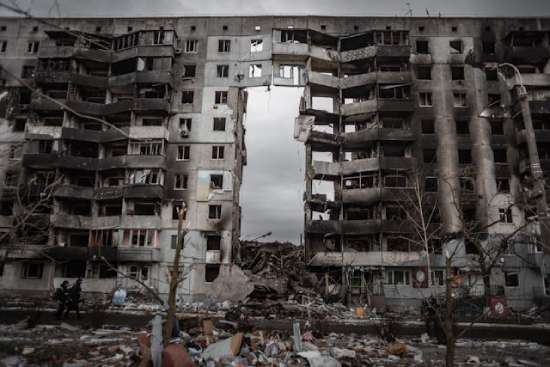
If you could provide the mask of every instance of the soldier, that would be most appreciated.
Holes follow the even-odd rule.
[[[58,306],[56,314],[56,318],[60,321],[63,317],[63,313],[65,309],[68,300],[69,292],[68,288],[67,288],[69,283],[66,280],[61,283],[60,288],[57,288],[54,295],[54,300],[58,301]]]
[[[74,310],[78,319],[80,318],[79,305],[81,301],[80,296],[81,298],[81,287],[82,279],[78,278],[77,280],[69,290],[68,293],[68,301],[67,308],[65,313],[65,317],[67,317],[70,311]]]

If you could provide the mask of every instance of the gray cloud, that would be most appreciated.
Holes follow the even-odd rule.
[[[426,16],[426,8],[433,17],[440,13],[444,16],[478,16],[482,17],[501,16],[539,16],[550,15],[550,0],[466,0],[455,1],[447,0],[346,0],[342,1],[330,0],[276,0],[154,0],[57,0],[61,15],[77,17],[107,16],[114,17],[155,16],[242,15],[274,15],[278,14],[311,15],[338,15],[367,16],[379,15],[390,16],[402,16],[407,14],[408,10],[407,2],[409,2],[414,16]],[[52,7],[54,0],[18,0],[17,3],[24,9],[31,9],[33,14],[41,16],[56,16],[57,12]],[[14,15],[8,11],[0,10],[0,15]],[[9,0],[0,0],[4,3],[9,3]]]

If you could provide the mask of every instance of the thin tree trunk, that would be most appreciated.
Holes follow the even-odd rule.
[[[447,255],[446,262],[446,304],[444,326],[446,341],[446,367],[451,367],[454,365],[455,353],[455,340],[454,317],[454,298],[453,296],[451,272],[452,271],[451,262],[451,258]]]
[[[177,239],[176,250],[172,268],[170,275],[170,280],[168,302],[168,309],[166,322],[164,330],[164,340],[166,344],[171,338],[175,319],[176,309],[176,297],[178,281],[178,274],[180,266],[180,259],[183,248],[183,239],[184,235],[182,230],[184,214],[186,209],[184,206],[178,210],[178,222]]]

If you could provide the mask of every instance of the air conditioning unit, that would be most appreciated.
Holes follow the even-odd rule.
[[[181,130],[180,131],[180,137],[185,138],[189,137],[189,131],[187,129],[183,129]]]
[[[183,50],[182,48],[175,48],[174,52],[175,52],[176,55],[178,55],[182,54]]]

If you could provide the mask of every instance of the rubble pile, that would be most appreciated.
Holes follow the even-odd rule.
[[[107,325],[93,330],[67,324],[30,326],[27,319],[13,325],[0,325],[0,367],[32,367],[43,366],[78,367],[121,366],[196,367],[254,367],[259,366],[295,367],[416,366],[444,366],[445,348],[425,334],[417,338],[405,337],[401,338],[373,335],[326,333],[314,330],[307,324],[295,322],[289,330],[270,331],[255,329],[250,323],[221,320],[215,321],[209,318],[195,319],[192,326],[187,325],[177,333],[178,337],[164,344],[162,338],[162,318],[157,314],[145,329],[132,329]],[[532,342],[518,341],[486,341],[462,339],[457,342],[456,361],[458,365],[486,367],[539,367],[550,365],[550,348]]]
[[[295,299],[305,296],[313,296],[317,295],[316,289],[318,285],[318,279],[314,274],[307,271],[302,247],[298,247],[289,242],[272,242],[268,243],[258,242],[249,242],[241,241],[242,256],[243,260],[242,265],[246,275],[250,278],[254,285],[254,290],[250,296],[253,299],[286,299],[290,297]]]
[[[87,330],[65,323],[57,325],[46,324],[28,328],[28,319],[13,325],[0,325],[0,367],[48,366],[79,367],[96,366],[112,366],[119,367],[137,365],[141,359],[139,349],[135,341],[135,332],[128,328],[108,327],[92,330]]]

